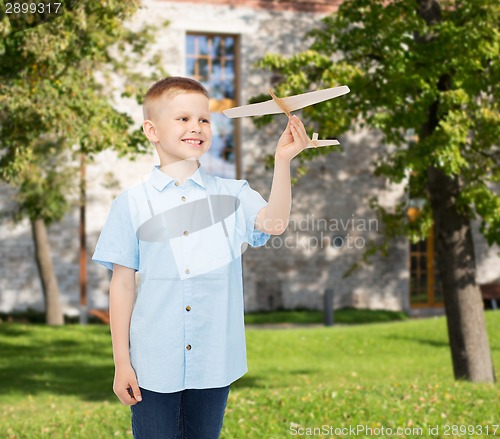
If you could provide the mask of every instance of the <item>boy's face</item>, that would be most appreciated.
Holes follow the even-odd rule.
[[[211,146],[212,136],[210,121],[209,101],[206,96],[200,93],[187,93],[183,92],[171,98],[166,97],[160,98],[155,104],[154,117],[150,120],[146,120],[143,125],[144,131],[149,140],[155,144],[162,166],[174,163],[182,160],[197,159],[207,152]]]

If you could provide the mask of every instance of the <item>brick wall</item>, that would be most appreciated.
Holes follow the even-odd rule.
[[[208,1],[198,0],[174,0],[175,2],[196,4],[224,6],[229,6],[233,8],[251,8],[270,11],[284,11],[301,12],[326,13],[334,12],[342,2],[341,0],[212,0]]]

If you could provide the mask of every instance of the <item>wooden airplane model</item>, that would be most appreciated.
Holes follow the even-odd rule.
[[[228,118],[234,118],[252,116],[258,116],[272,114],[284,113],[290,117],[291,112],[311,105],[341,96],[350,92],[349,86],[340,86],[338,87],[320,90],[283,98],[277,97],[272,90],[269,90],[272,99],[264,102],[252,104],[232,108],[222,111]],[[309,139],[309,144],[306,148],[313,148],[325,146],[338,145],[338,141],[334,139],[318,140],[318,133],[313,133],[312,139]]]

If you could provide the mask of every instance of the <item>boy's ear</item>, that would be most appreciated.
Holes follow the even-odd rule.
[[[151,142],[156,143],[159,141],[159,140],[156,133],[156,128],[154,124],[151,120],[145,120],[142,125],[143,131],[146,136]]]

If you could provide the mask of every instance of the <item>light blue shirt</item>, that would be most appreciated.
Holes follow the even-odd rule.
[[[247,181],[208,176],[201,165],[183,185],[154,166],[150,175],[115,198],[92,259],[112,270],[115,263],[139,271],[140,283],[130,322],[130,357],[140,387],[153,391],[167,393],[193,388],[197,389],[223,387],[235,381],[247,372],[241,256],[249,244],[254,247],[263,246],[271,236],[253,228],[258,211],[268,204],[257,191],[252,190]]]

